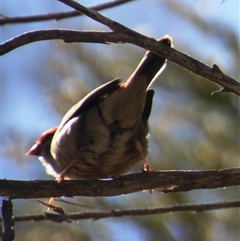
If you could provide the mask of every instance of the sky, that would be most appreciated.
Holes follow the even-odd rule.
[[[51,45],[46,42],[36,42],[21,47],[12,51],[1,57],[0,62],[0,89],[1,97],[0,101],[1,145],[6,144],[7,136],[12,130],[16,129],[27,138],[31,138],[38,137],[40,133],[49,128],[57,125],[60,121],[61,117],[46,106],[46,102],[41,101],[45,91],[35,86],[32,80],[34,74],[44,72],[44,64],[47,65],[52,53]],[[220,51],[221,47],[218,41],[206,39],[202,36],[196,35],[195,30],[182,21],[180,16],[173,17],[164,7],[161,7],[161,2],[166,0],[159,1],[149,0],[139,0],[107,10],[101,11],[104,15],[146,35],[157,38],[165,34],[172,36],[174,40],[174,45],[178,50],[178,40],[186,40],[190,48],[202,48],[206,42],[213,41],[214,45],[202,52],[202,60],[208,59],[212,56],[219,61],[220,67],[230,63],[224,61]],[[181,0],[182,4],[186,4],[190,11],[205,18],[208,22],[220,20],[239,34],[239,0]],[[0,26],[0,35],[1,43],[27,31],[49,28],[71,28],[78,29],[78,23],[80,23],[88,29],[108,29],[83,16],[82,17],[59,21],[52,21],[22,24]],[[51,12],[65,11],[72,10],[57,1],[41,0],[7,0],[9,1],[0,0],[0,10],[2,15],[10,17],[14,16],[39,14]],[[10,179],[39,179],[38,173],[42,166],[35,158],[29,159],[29,165],[24,165],[20,167],[13,161],[3,158],[3,153],[1,153],[0,177]],[[86,0],[80,2],[84,5],[91,6],[105,1],[96,1]],[[129,233],[129,239],[134,240],[139,240],[139,234],[135,233]],[[24,156],[27,147],[23,146],[21,150],[23,158],[30,158]],[[127,230],[128,223],[125,222],[123,228]],[[118,229],[118,226],[121,221],[118,222],[114,228]],[[115,225],[110,221],[106,221],[111,225]],[[187,49],[180,49],[183,51],[187,53]],[[234,77],[239,79],[239,75]],[[50,179],[47,175],[45,179]]]
[[[32,79],[33,73],[44,71],[44,69],[38,69],[39,65],[44,63],[48,64],[48,59],[50,58],[51,46],[46,42],[35,42],[16,49],[1,57],[1,119],[3,136],[13,129],[17,128],[22,135],[32,136],[36,135],[49,128],[56,125],[60,121],[59,116],[52,114],[41,99],[42,92],[34,86]],[[145,9],[146,1],[133,1],[133,2],[117,7],[102,11],[104,15],[146,35],[157,38],[167,33],[174,38],[174,46],[178,48],[177,39],[191,39],[194,34],[194,29],[188,28],[187,23],[180,23],[184,28],[179,31],[180,22],[182,21],[180,16],[174,17],[170,16],[166,9],[161,7],[161,1],[148,1],[149,12]],[[199,15],[204,17],[208,21],[215,21],[219,19],[228,26],[234,29],[239,33],[239,2],[235,0],[215,1],[217,0],[201,0],[197,1],[189,0],[184,2],[189,9]],[[14,24],[6,25],[1,27],[1,42],[5,41],[27,31],[49,28],[77,28],[78,21],[95,29],[108,29],[85,17],[81,17],[58,21],[52,21],[21,24]],[[1,1],[1,15],[10,17],[12,16],[31,15],[51,12],[64,11],[71,10],[58,1],[32,1],[10,0],[8,1]],[[1,177],[14,179],[18,178],[25,179],[27,171],[29,178],[34,178],[35,172],[31,171],[35,166],[25,167],[19,173],[18,168],[5,160],[1,160],[2,166]],[[207,59],[212,53],[220,62],[220,67],[227,63],[221,61],[222,57],[215,56],[220,54],[218,46],[212,46],[209,50],[203,51],[203,59]],[[192,48],[204,44],[204,41],[212,41],[201,36],[195,36],[194,40],[189,42]],[[100,3],[102,1],[82,1],[81,3],[90,6]],[[52,117],[48,118],[50,114]]]

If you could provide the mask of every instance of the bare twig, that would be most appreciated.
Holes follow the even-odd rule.
[[[139,34],[136,32],[117,22],[112,20],[112,19],[106,17],[99,13],[80,4],[72,0],[57,0],[71,7],[85,15],[94,20],[104,25],[109,27],[110,29],[114,31],[119,32],[136,37],[135,33],[136,35],[137,33],[137,37],[139,37]]]
[[[39,21],[58,20],[59,20],[72,17],[80,16],[83,14],[78,11],[68,11],[70,12],[52,13],[45,14],[30,16],[25,16],[9,17],[3,16],[5,17],[0,18],[0,25],[11,24],[15,24],[31,22]],[[106,9],[120,5],[134,0],[114,0],[116,1],[112,1],[94,6],[88,8],[93,9],[96,11],[99,11],[105,9]]]
[[[232,78],[219,71],[216,71],[215,68],[212,68],[193,58],[175,49],[166,46],[151,38],[142,35],[135,32],[137,37],[133,37],[122,33],[114,32],[103,32],[81,31],[53,29],[49,30],[43,30],[28,32],[11,39],[0,45],[0,55],[3,55],[12,50],[16,48],[32,42],[45,40],[60,39],[64,40],[66,42],[78,42],[113,43],[131,43],[143,48],[147,49],[182,66],[192,72],[198,75],[210,80],[215,83],[221,86],[226,92],[226,90],[240,96],[240,83]]]
[[[59,215],[51,213],[46,213],[37,215],[33,215],[15,216],[14,219],[15,222],[30,221],[44,221],[49,220],[47,221],[62,222],[70,222],[76,220],[84,220],[89,219],[98,220],[98,219],[114,217],[138,216],[162,214],[177,212],[198,212],[230,208],[235,208],[240,207],[240,200],[235,200],[237,201],[221,202],[201,204],[192,204],[176,205],[164,207],[156,208],[149,208],[125,210],[110,210],[89,212],[85,212],[69,214]]]
[[[148,172],[127,175],[116,178],[112,180],[79,180],[63,181],[62,183],[58,183],[55,181],[41,181],[43,180],[30,181],[0,180],[0,196],[5,196],[13,199],[22,198],[33,198],[56,197],[67,196],[65,197],[80,196],[112,196],[126,194],[155,188],[162,192],[173,192],[186,191],[198,189],[209,189],[240,185],[240,168],[230,168],[232,169],[227,169],[203,171],[170,171]]]
[[[50,39],[62,39],[66,42],[88,42],[107,43],[112,42],[116,43],[125,42],[134,44],[146,49],[147,49],[160,56],[176,63],[190,71],[211,81],[221,86],[221,91],[230,92],[240,96],[240,83],[213,67],[212,68],[193,58],[181,52],[162,44],[155,40],[138,33],[108,18],[107,18],[95,11],[87,8],[71,0],[59,0],[92,18],[93,19],[111,28],[114,32],[107,33],[93,32],[70,31],[66,30],[44,30],[29,32],[11,39],[0,45],[0,56],[18,47],[31,42]]]
[[[150,43],[151,39],[144,36],[126,27],[121,24],[106,17],[93,10],[89,9],[82,5],[72,0],[58,0],[82,13],[96,21],[103,24],[107,26],[114,31],[122,33],[128,36],[136,39],[132,43],[149,50],[163,57],[176,63],[197,74],[218,84],[223,87],[224,91],[227,91],[240,95],[240,83],[222,73],[215,73],[219,76],[216,78],[212,78],[212,74],[210,74],[214,72],[214,69],[207,66],[199,61],[191,61],[191,57],[185,54],[176,58],[176,54],[174,57],[174,52],[169,52],[166,56],[164,52],[168,47],[163,45],[160,49],[161,49],[160,53],[154,49],[150,49],[149,46],[154,43]],[[227,83],[231,83],[231,87],[225,85],[225,81],[221,81],[223,76],[228,78]],[[143,38],[145,42],[151,44],[147,47],[138,42],[142,40]],[[237,89],[237,93],[236,93],[234,89]]]
[[[153,52],[164,58],[168,59],[201,76],[221,86],[224,91],[235,93],[236,95],[240,95],[240,83],[221,72],[218,71],[187,55],[158,42],[155,40],[138,33],[104,16],[93,10],[87,8],[71,0],[58,0],[72,7],[93,19],[105,25],[115,31],[113,33],[85,32],[80,32],[74,31],[75,34],[71,36],[68,34],[71,32],[64,30],[53,30],[37,31],[31,32],[21,35],[2,44],[0,48],[0,56],[10,51],[15,48],[31,42],[49,39],[62,39],[66,42],[95,42],[100,43],[113,42],[117,43],[122,42],[122,43],[126,42],[134,44]]]
[[[67,43],[74,42],[92,42],[99,43],[116,42],[120,41],[118,40],[119,38],[121,42],[121,35],[117,33],[107,32],[103,32],[81,31],[69,30],[57,29],[50,29],[48,30],[44,30],[32,31],[24,33],[13,38],[7,41],[0,45],[0,55],[3,55],[21,46],[31,43],[31,42],[47,40],[60,39]]]

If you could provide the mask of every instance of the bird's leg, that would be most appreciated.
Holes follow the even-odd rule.
[[[49,212],[51,210],[60,214],[64,214],[64,209],[62,207],[56,206],[54,205],[55,199],[54,197],[51,197],[48,202],[48,206],[47,204],[48,207],[47,212]]]
[[[58,182],[56,183],[60,183],[64,180],[64,176],[67,171],[72,167],[75,162],[75,160],[71,161],[63,171],[58,174],[55,180]],[[53,197],[52,196],[49,200],[48,204],[51,206],[55,207],[54,204],[55,198]],[[48,211],[53,208],[49,207],[47,211]]]
[[[65,214],[64,209],[60,207],[56,206],[51,205],[53,204],[43,202],[39,200],[35,200],[38,202],[43,205],[48,207],[48,210],[47,211],[51,210],[50,209],[59,214]]]
[[[51,197],[48,202],[48,204],[52,206],[54,204],[55,198],[53,197]],[[48,212],[50,208],[49,206],[48,210]]]
[[[136,140],[135,142],[135,146],[136,150],[140,153],[141,156],[144,164],[144,171],[149,172],[153,171],[152,170],[149,165],[147,159],[146,161],[146,157],[144,155],[144,153],[143,153],[141,144],[139,140]],[[154,189],[150,189],[149,192],[149,194],[152,194],[154,191]],[[147,190],[143,190],[144,192]]]
[[[54,205],[55,199],[54,197],[51,197],[48,202],[49,205],[47,211],[48,213],[51,209],[52,210],[54,211],[57,207]]]
[[[149,165],[147,159],[146,161],[146,157],[144,155],[144,153],[143,153],[141,144],[139,140],[136,140],[135,143],[135,147],[137,151],[138,151],[142,158],[144,166],[144,171],[151,172],[152,170]]]
[[[68,164],[66,168],[57,175],[56,180],[59,184],[60,183],[64,180],[65,173],[72,167],[75,162],[75,160],[72,161]]]

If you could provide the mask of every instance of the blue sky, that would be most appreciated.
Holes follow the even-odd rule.
[[[1,58],[1,96],[2,94],[1,105],[2,130],[3,132],[2,141],[7,140],[3,137],[13,128],[17,128],[22,135],[31,136],[37,135],[46,129],[58,124],[60,120],[59,116],[46,106],[46,103],[41,100],[45,90],[40,90],[35,86],[32,80],[34,69],[34,64],[47,62],[51,55],[50,45],[46,42],[35,42],[12,51]],[[188,47],[195,48],[198,44],[200,45],[206,41],[203,36],[194,34],[195,29],[189,26],[189,24],[181,20],[180,16],[174,17],[161,5],[161,1],[152,1],[147,1],[147,12],[146,9],[146,1],[134,1],[128,4],[102,11],[103,14],[121,23],[142,33],[156,38],[167,33],[173,37],[175,47],[178,48],[178,39],[187,41]],[[214,22],[220,19],[226,26],[234,29],[239,35],[239,2],[234,0],[216,1],[217,0],[201,1],[190,0],[188,1],[182,1],[193,13],[205,18],[209,22]],[[54,12],[72,10],[57,1],[30,1],[10,0],[1,2],[1,13],[6,16],[31,15],[52,12],[52,8]],[[1,42],[27,31],[46,28],[76,28],[78,21],[90,26],[94,29],[104,28],[85,17],[81,17],[60,21],[51,21],[36,23],[9,25],[1,27]],[[30,167],[24,166],[19,173],[19,167],[8,161],[1,159],[2,165],[1,177],[6,178],[17,179],[34,178],[36,173],[31,171],[35,168],[32,162]],[[221,62],[220,51],[217,40],[209,40],[214,42],[215,44],[201,53],[203,60],[210,58],[213,54]],[[93,6],[103,1],[81,1],[82,4]],[[44,71],[44,66],[42,63],[37,71]],[[220,66],[229,64],[227,62],[222,62]],[[187,48],[181,50],[187,53]],[[25,153],[26,150],[21,150]]]
[[[60,120],[58,116],[51,112],[42,101],[41,96],[43,93],[38,89],[34,85],[31,79],[34,73],[44,71],[44,69],[38,69],[40,63],[47,63],[51,53],[51,46],[46,42],[35,42],[12,51],[1,58],[1,70],[2,100],[1,104],[2,120],[2,131],[5,136],[9,130],[17,128],[22,135],[32,136],[37,135],[48,128],[57,125]],[[188,26],[188,24],[183,22],[179,16],[174,17],[163,7],[161,7],[161,1],[148,1],[147,6],[150,11],[146,11],[146,1],[134,1],[128,4],[102,11],[103,14],[121,23],[142,33],[156,38],[167,33],[173,37],[175,47],[178,48],[178,39],[189,42],[190,48],[198,48],[206,42],[213,41],[214,45],[208,50],[202,52],[203,60],[210,58],[212,54],[219,61],[220,67],[227,63],[221,62],[221,55],[217,41],[207,39],[202,36],[196,36],[195,30]],[[239,2],[235,0],[226,0],[222,2],[214,0],[196,1],[183,1],[190,10],[204,18],[209,22],[219,20],[239,33]],[[33,15],[55,11],[66,11],[70,9],[57,1],[30,1],[10,0],[1,2],[1,13],[5,16]],[[24,24],[8,25],[1,27],[1,42],[27,31],[48,28],[76,28],[78,21],[92,27],[94,29],[105,28],[84,17],[60,21],[52,21]],[[20,173],[17,166],[12,165],[13,163],[1,160],[2,164],[2,177],[15,179],[16,178],[26,178],[26,172],[30,174],[28,178],[34,178],[35,173],[30,171],[35,166],[25,167]],[[86,4],[91,6],[103,2],[101,1],[82,1],[82,4]],[[182,50],[187,53],[186,49]]]
[[[40,73],[45,71],[44,65],[48,65],[51,54],[57,52],[52,50],[52,45],[47,42],[36,42],[16,49],[1,57],[0,61],[1,101],[1,144],[7,145],[7,136],[12,130],[16,129],[28,139],[38,137],[40,133],[53,126],[57,126],[61,118],[55,111],[48,107],[46,102],[43,102],[44,90],[37,87],[32,79],[36,73]],[[208,61],[208,64],[217,63],[223,70],[231,61],[231,56],[226,60],[225,56],[228,54],[226,49],[222,50],[221,42],[217,39],[211,39],[196,32],[196,30],[187,23],[182,20],[181,16],[174,16],[160,3],[168,0],[157,1],[151,0],[146,1],[140,0],[106,10],[100,12],[105,15],[135,30],[147,35],[157,38],[165,34],[172,36],[174,40],[174,47],[188,53],[188,47],[192,49],[204,49],[201,54],[203,62]],[[185,4],[190,11],[197,15],[204,18],[209,23],[221,20],[225,27],[234,29],[239,34],[239,0],[226,0],[221,2],[221,0],[183,0],[179,3]],[[54,28],[72,28],[76,29],[80,26],[86,26],[85,30],[90,29],[108,29],[83,16],[82,17],[59,21],[52,21],[1,26],[1,42],[5,41],[17,35],[25,32],[39,29]],[[1,14],[9,17],[23,15],[31,15],[52,12],[72,10],[57,1],[41,0],[9,0],[7,1],[1,0]],[[39,170],[44,174],[44,169],[36,158],[25,157],[25,153],[29,147],[24,143],[19,143],[20,147],[21,157],[25,159],[24,165],[20,167],[14,161],[1,156],[1,172],[0,177],[10,179],[40,179]],[[128,239],[135,240],[140,240],[139,235],[145,235],[137,232],[128,232],[132,227],[130,223],[118,221],[113,223],[111,220],[106,220],[112,227],[112,235],[117,235],[116,240],[123,240],[116,230],[122,225],[124,231],[127,230]],[[80,2],[89,6],[96,5],[105,1],[96,1],[86,0]],[[65,43],[53,43],[56,47]],[[178,42],[185,42],[185,46],[179,44]],[[52,179],[46,175],[45,179]],[[238,79],[240,76],[232,76]],[[213,42],[212,46],[209,42]]]

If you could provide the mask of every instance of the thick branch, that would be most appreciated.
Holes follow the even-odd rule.
[[[240,96],[240,83],[228,76],[221,72],[219,68],[217,68],[215,64],[212,68],[193,58],[173,48],[169,48],[153,39],[142,35],[137,33],[137,37],[129,36],[121,33],[111,32],[102,32],[80,31],[68,30],[53,29],[49,30],[43,30],[28,32],[11,39],[0,45],[0,55],[3,55],[12,50],[16,48],[32,42],[44,40],[61,39],[67,42],[78,42],[113,43],[131,43],[141,47],[149,50],[182,66],[192,72],[205,78],[210,80],[215,83],[221,86],[225,90],[229,91],[236,94]]]
[[[191,61],[191,57],[187,55],[183,56],[185,57],[176,59],[176,53],[172,52],[165,55],[161,53],[164,51],[164,46],[167,50],[167,47],[163,45],[161,50],[160,53],[151,48],[150,47],[152,43],[148,46],[143,45],[138,43],[137,41],[142,39],[146,42],[151,40],[149,37],[148,40],[145,36],[138,33],[130,29],[119,23],[108,18],[93,10],[89,9],[82,5],[72,0],[58,0],[82,13],[96,21],[103,24],[107,26],[114,31],[122,33],[131,37],[135,38],[134,42],[130,42],[132,43],[149,50],[184,67],[189,70],[197,74],[218,84],[222,87],[219,92],[224,91],[229,91],[238,95],[240,95],[240,84],[229,77],[225,75],[228,83],[231,83],[230,86],[226,85],[224,80],[223,82],[221,77],[224,77],[222,72],[216,64],[211,68],[198,61]],[[212,72],[214,72],[218,75],[217,78],[212,78]],[[235,88],[237,89],[237,93],[235,92]]]
[[[55,181],[39,181],[41,180],[31,181],[0,180],[0,196],[6,196],[14,199],[21,198],[33,198],[56,197],[64,196],[68,197],[77,196],[112,196],[126,194],[144,190],[156,188],[163,192],[173,192],[186,191],[198,189],[209,189],[239,185],[240,185],[240,168],[230,168],[232,169],[227,169],[204,171],[170,171],[146,172],[122,176],[112,180],[90,180],[86,181],[80,180],[63,181],[62,183],[58,183]]]
[[[129,210],[107,210],[95,212],[85,212],[69,214],[59,215],[51,213],[46,213],[37,215],[33,215],[15,216],[14,219],[15,222],[28,221],[44,221],[49,220],[47,221],[62,222],[70,222],[76,220],[84,220],[89,219],[96,220],[104,218],[114,217],[139,216],[152,215],[169,213],[178,212],[197,212],[215,210],[220,209],[233,208],[240,207],[240,200],[236,200],[238,201],[222,202],[213,203],[199,204],[192,204],[178,205],[156,208],[133,209]]]
[[[67,43],[78,42],[87,42],[102,43],[113,42],[118,43],[120,38],[120,42],[121,40],[121,34],[114,33],[110,32],[103,32],[81,31],[69,30],[57,29],[50,29],[46,30],[40,30],[27,32],[17,36],[7,41],[0,45],[0,55],[3,55],[17,48],[30,43],[38,41],[60,39]]]
[[[4,17],[0,18],[0,25],[11,24],[16,24],[30,22],[39,21],[56,20],[60,20],[66,18],[74,17],[82,15],[83,14],[78,11],[68,11],[70,12],[52,13],[44,14],[31,16],[27,16],[9,17]],[[132,1],[133,0],[117,0],[113,1],[105,3],[90,7],[88,8],[95,10],[95,11],[99,11],[105,9],[113,7]]]

